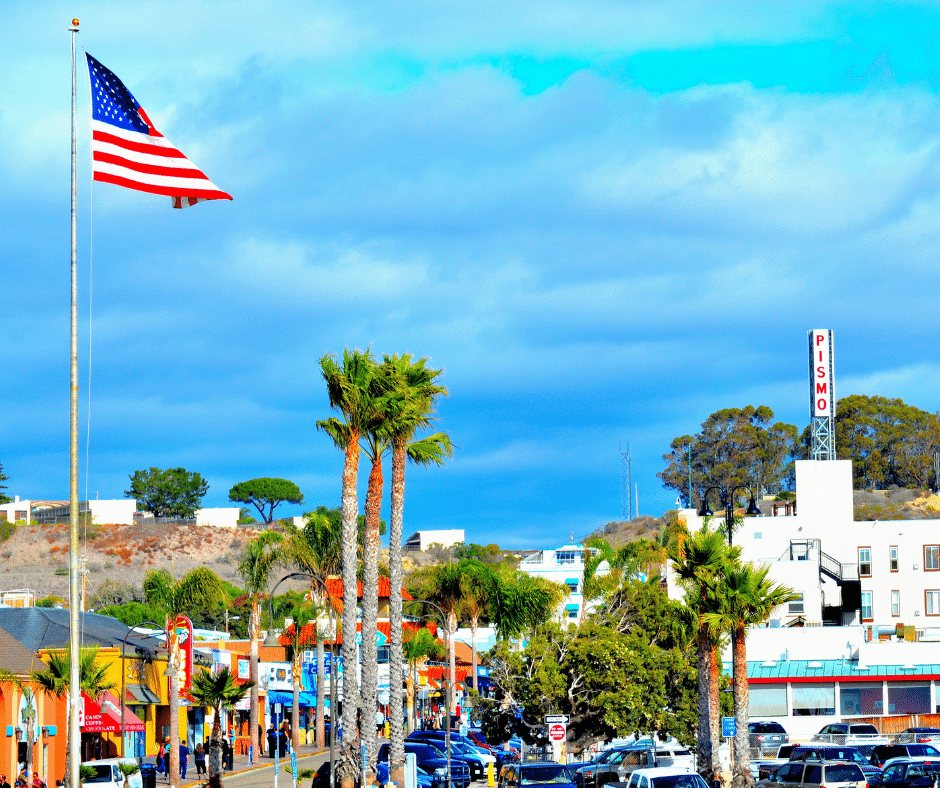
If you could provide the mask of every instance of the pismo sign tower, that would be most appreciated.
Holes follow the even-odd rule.
[[[834,429],[834,412],[835,408],[832,331],[825,329],[813,329],[808,332],[809,347],[810,395],[810,412],[812,432],[811,460],[836,460]]]

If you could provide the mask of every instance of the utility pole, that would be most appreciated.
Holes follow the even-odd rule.
[[[629,442],[627,442],[625,452],[619,443],[618,448],[621,460],[621,486],[622,520],[629,521],[633,519],[632,513],[634,508],[632,476],[632,468],[630,448]]]

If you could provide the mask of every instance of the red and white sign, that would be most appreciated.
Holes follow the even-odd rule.
[[[832,356],[832,330],[819,329],[809,330],[810,374],[811,400],[810,417],[829,417],[834,415],[834,382]]]
[[[555,742],[563,742],[566,738],[566,725],[558,723],[554,723],[548,726],[548,733],[550,741]]]

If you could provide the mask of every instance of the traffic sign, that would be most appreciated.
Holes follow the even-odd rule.
[[[555,723],[559,724],[566,725],[570,722],[569,715],[565,714],[558,715],[548,715],[544,716],[544,723],[547,725],[555,724]]]
[[[722,737],[727,738],[735,737],[736,733],[736,719],[733,717],[722,717]]]
[[[551,723],[548,729],[549,739],[553,742],[563,742],[566,738],[566,726],[561,723]]]

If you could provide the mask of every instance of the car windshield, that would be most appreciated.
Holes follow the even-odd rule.
[[[567,783],[571,783],[571,776],[565,767],[560,766],[545,765],[547,766],[526,766],[521,769],[521,785]]]
[[[112,781],[112,773],[110,765],[101,765],[81,764],[84,766],[89,766],[96,771],[94,775],[84,779],[82,782],[87,783],[106,783]]]
[[[698,774],[690,773],[689,774],[673,775],[657,777],[651,781],[653,788],[708,788],[703,779]]]

